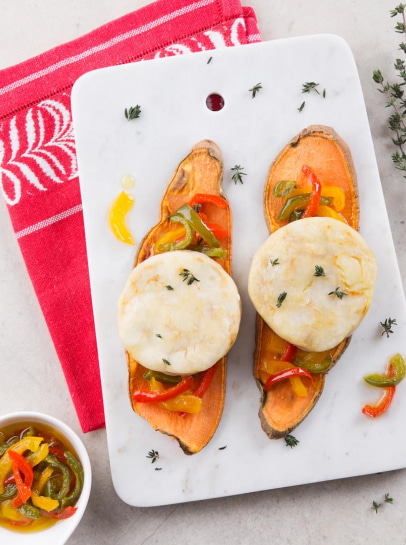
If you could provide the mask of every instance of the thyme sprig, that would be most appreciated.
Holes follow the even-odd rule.
[[[382,506],[382,503],[379,503],[374,500],[373,500],[371,508],[375,510],[376,513],[378,513],[378,509]]]
[[[159,457],[159,452],[153,449],[149,451],[146,457],[150,459],[151,459],[151,463],[155,463]]]
[[[302,93],[309,93],[313,90],[314,91],[318,94],[320,94],[320,93],[317,88],[319,85],[319,83],[311,82],[305,82],[302,86]]]
[[[349,295],[346,292],[340,291],[339,292],[340,288],[341,287],[337,287],[335,290],[328,293],[329,297],[331,295],[336,295],[339,299],[343,299],[344,296]]]
[[[263,84],[259,83],[255,85],[248,91],[252,93],[252,98],[255,98],[256,94],[262,89],[262,85]]]
[[[385,333],[388,339],[391,333],[392,334],[395,332],[391,329],[393,325],[397,325],[396,319],[393,319],[389,317],[384,322],[380,322],[381,327],[382,325],[383,330],[381,336],[382,334],[382,337]]]
[[[270,262],[272,266],[273,267],[280,264],[279,262],[279,258],[277,258],[273,260],[271,259],[270,258]]]
[[[299,440],[295,437],[293,435],[287,434],[289,435],[286,435],[284,439],[285,439],[286,446],[288,446],[291,448],[293,448],[299,444]]]
[[[187,285],[190,285],[194,283],[195,282],[200,282],[200,280],[195,277],[189,270],[184,268],[181,273],[178,274],[183,277],[183,281],[186,281]]]
[[[234,173],[232,177],[232,180],[236,185],[239,181],[242,185],[243,183],[243,181],[242,176],[246,175],[246,173],[241,171],[245,170],[244,169],[244,167],[239,165],[235,165],[235,166],[231,168],[231,172],[232,170]]]
[[[320,265],[315,265],[315,272],[313,276],[318,277],[325,276],[325,272],[323,268],[324,267],[318,266]]]
[[[404,97],[404,86],[406,83],[406,68],[404,60],[397,58],[394,63],[394,67],[401,82],[392,83],[386,80],[379,69],[373,71],[373,81],[378,84],[377,90],[387,97],[386,107],[391,109],[392,112],[387,121],[389,130],[393,132],[392,142],[398,148],[391,156],[396,169],[406,172],[406,153],[405,149],[406,139],[406,125],[405,121],[406,113],[406,101]],[[389,12],[391,17],[401,16],[402,20],[397,22],[394,28],[396,32],[406,36],[406,23],[405,14],[406,4],[401,3]],[[406,53],[406,44],[403,40],[399,45],[400,50]],[[406,173],[402,176],[406,179]]]
[[[141,108],[138,104],[134,107],[132,106],[127,109],[128,108],[125,108],[124,113],[127,120],[129,121],[140,117],[141,112]]]

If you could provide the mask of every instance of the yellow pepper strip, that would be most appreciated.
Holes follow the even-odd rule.
[[[316,215],[316,216],[321,217],[329,217],[345,223],[348,223],[344,217],[338,212],[334,209],[329,206],[321,205],[317,208]]]
[[[196,414],[200,412],[202,407],[202,399],[196,396],[189,394],[180,394],[174,398],[160,403],[160,405],[168,410],[178,412],[185,412],[193,414]],[[153,376],[150,380],[150,387],[152,391],[163,391],[164,387],[161,382],[157,381]]]
[[[42,461],[45,459],[49,452],[49,448],[48,443],[42,443],[39,448],[38,451],[31,454],[26,457],[27,462],[32,466],[30,467],[34,467],[37,465]]]
[[[340,211],[344,208],[345,204],[345,193],[340,187],[336,186],[332,186],[322,185],[321,196],[334,199],[333,203],[335,210]],[[289,197],[300,195],[304,193],[312,193],[312,186],[302,186],[292,190],[289,194]]]
[[[12,466],[12,462],[8,454],[8,452],[10,449],[22,455],[26,450],[30,450],[32,452],[37,452],[40,446],[43,441],[42,437],[29,436],[19,441],[11,446],[0,459],[0,494],[4,493],[4,481],[7,475],[11,472]]]
[[[265,384],[270,374],[274,374],[281,370],[296,367],[294,364],[287,362],[279,360],[263,360],[262,366],[260,370],[260,375],[261,381]],[[308,393],[307,389],[303,383],[301,377],[290,377],[289,380],[291,384],[293,393],[299,397],[307,397]]]
[[[34,482],[33,489],[38,495],[41,494],[47,482],[53,473],[54,471],[52,467],[51,466],[47,466],[41,473],[37,482]]]
[[[36,493],[32,491],[31,499],[34,506],[44,510],[47,511],[51,511],[58,508],[59,506],[59,501],[55,499],[49,498],[51,497],[40,496]]]
[[[158,251],[159,246],[170,243],[174,242],[186,234],[185,228],[183,226],[172,230],[168,231],[161,236],[155,243],[153,248],[154,254],[160,253],[162,253]]]
[[[1,503],[1,516],[6,519],[18,522],[26,522],[30,520],[29,518],[25,516],[15,509],[13,508],[12,504],[12,500],[6,500]]]
[[[125,222],[126,216],[133,206],[134,204],[134,197],[124,191],[122,191],[110,207],[108,219],[109,219],[109,224],[113,232],[117,239],[128,244],[133,245],[135,244],[132,235]]]

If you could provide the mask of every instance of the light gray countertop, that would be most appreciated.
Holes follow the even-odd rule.
[[[0,198],[0,413],[22,410],[38,410],[61,418],[80,435],[88,449],[93,468],[93,488],[87,511],[79,527],[70,539],[69,544],[160,544],[171,545],[187,543],[204,544],[276,543],[280,545],[363,544],[406,544],[406,474],[402,470],[380,474],[191,503],[152,508],[134,508],[123,503],[114,491],[110,475],[105,430],[82,434],[58,360],[14,235],[4,201]],[[387,208],[403,281],[406,277],[406,266],[404,209],[406,181],[392,163],[390,154],[394,151],[387,125],[388,110],[372,79],[372,71],[379,67],[387,78],[394,80],[393,61],[404,54],[397,49],[402,36],[393,30],[396,20],[390,18],[389,12],[397,4],[391,0],[322,0],[279,2],[272,0],[253,0],[245,3],[255,9],[263,40],[319,33],[334,33],[344,38],[352,49],[360,75]],[[102,24],[147,4],[145,0],[89,1],[67,0],[50,1],[0,0],[0,68],[10,66],[57,45],[78,37]],[[394,498],[394,505],[386,504],[376,513],[371,507],[373,499],[381,502],[386,492]],[[395,438],[387,449],[397,449]]]

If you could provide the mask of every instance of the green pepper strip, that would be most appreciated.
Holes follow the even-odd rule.
[[[210,230],[204,223],[195,211],[188,204],[184,204],[177,210],[176,215],[180,215],[186,219],[189,222],[191,226],[203,239],[208,245],[214,248],[220,248],[220,243],[218,240]]]
[[[71,493],[61,500],[61,507],[63,508],[67,506],[75,503],[75,502],[82,492],[84,479],[84,473],[82,468],[80,464],[73,455],[69,452],[65,450],[65,455],[67,463],[74,475],[76,480],[74,488]]]
[[[5,486],[5,490],[3,494],[0,494],[0,501],[2,501],[10,499],[16,496],[17,492],[17,488],[15,484],[13,483],[12,483]]]
[[[194,236],[194,232],[192,227],[189,221],[183,216],[177,213],[170,216],[170,221],[174,223],[181,223],[185,228],[186,233],[184,238],[178,242],[172,243],[174,242],[162,244],[158,245],[158,251],[161,252],[171,251],[178,250],[182,250],[188,247],[192,243]]]
[[[56,457],[52,455],[48,455],[44,461],[49,465],[54,468],[58,470],[62,473],[62,484],[58,492],[56,494],[53,490],[50,484],[46,489],[47,495],[53,499],[59,500],[59,501],[66,497],[69,491],[71,480],[71,474],[69,468],[64,464],[58,461]],[[47,484],[51,481],[49,480]]]
[[[13,436],[15,437],[10,438],[5,442],[0,445],[0,457],[3,456],[3,455],[10,447],[11,446],[19,441],[19,439],[17,436]]]
[[[21,514],[31,519],[38,519],[40,515],[40,512],[38,508],[28,503],[24,503],[19,507],[17,509]]]
[[[144,378],[148,380],[151,380],[151,378],[155,378],[157,381],[170,384],[178,384],[182,379],[182,377],[178,376],[167,375],[167,374],[160,372],[150,370],[144,374],[143,377]]]
[[[404,358],[400,354],[396,354],[391,358],[389,363],[393,368],[393,376],[389,376],[386,374],[373,373],[364,377],[365,381],[372,386],[383,387],[395,386],[401,382],[405,376],[406,372],[406,367]]]
[[[288,196],[296,186],[296,181],[292,180],[282,180],[277,183],[274,188],[273,191],[275,197],[281,197]]]
[[[287,199],[279,214],[277,218],[278,221],[283,221],[288,219],[294,210],[305,208],[309,203],[311,199],[312,193],[304,193],[299,195],[294,196]],[[320,201],[320,205],[329,205],[333,204],[333,199],[331,198],[321,196]]]
[[[312,373],[322,373],[327,371],[330,367],[332,363],[332,356],[328,355],[323,361],[319,362],[309,362],[298,359],[294,359],[294,364],[298,366],[306,369]]]

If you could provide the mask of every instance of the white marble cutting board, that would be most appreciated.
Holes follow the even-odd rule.
[[[397,469],[406,467],[406,437],[402,430],[406,413],[406,382],[400,385],[389,413],[373,421],[360,413],[363,403],[376,401],[380,393],[363,383],[363,374],[384,370],[389,356],[404,351],[406,324],[405,303],[357,69],[349,47],[339,36],[319,35],[218,50],[109,68],[85,74],[73,87],[72,102],[94,309],[112,476],[117,494],[130,505],[151,506],[217,497]],[[126,221],[138,244],[158,219],[160,199],[178,163],[188,154],[193,144],[206,137],[219,144],[225,160],[224,188],[233,210],[233,275],[243,299],[243,318],[239,336],[229,355],[226,403],[220,426],[208,446],[195,456],[185,456],[175,441],[155,431],[132,411],[128,397],[126,360],[117,332],[116,315],[117,301],[133,263],[136,248],[116,241],[107,223],[107,210],[121,189],[121,178],[128,173],[135,178],[135,205]],[[247,275],[253,253],[268,235],[263,215],[263,190],[270,164],[289,140],[309,124],[331,125],[351,147],[358,175],[362,233],[376,254],[379,267],[378,283],[371,308],[340,361],[328,375],[321,399],[305,421],[293,432],[300,444],[291,450],[283,440],[270,441],[262,431],[258,420],[259,393],[252,377],[255,314],[247,295]],[[222,94],[226,107],[215,113],[206,108],[206,97],[213,92]],[[398,320],[393,336],[385,338],[379,323],[389,316]],[[319,91],[326,90],[326,96],[301,94],[302,84],[311,81],[319,83]],[[124,116],[124,108],[137,104],[142,106],[141,118],[128,122]],[[231,182],[231,168],[237,164],[244,166],[244,185]],[[159,460],[153,465],[147,455],[151,448],[160,452]],[[248,90],[259,82],[263,87],[253,100]]]

